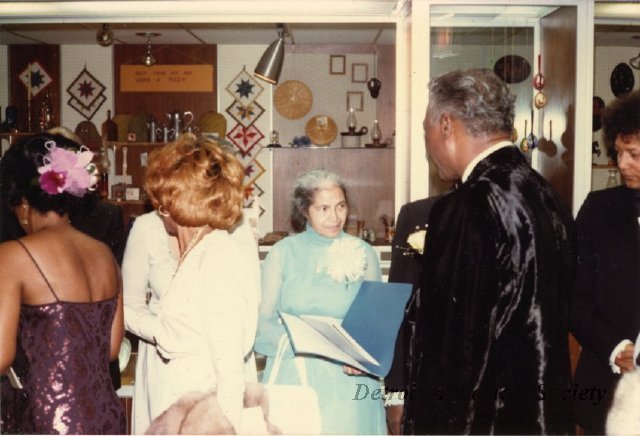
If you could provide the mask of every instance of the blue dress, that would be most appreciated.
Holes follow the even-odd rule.
[[[381,280],[378,257],[374,249],[362,240],[343,233],[334,239],[321,236],[308,225],[304,232],[281,240],[273,246],[263,264],[262,277],[263,292],[255,350],[268,357],[263,380],[269,376],[280,337],[286,333],[278,315],[278,310],[298,315],[304,314],[329,316],[342,319],[356,295],[362,280]],[[342,364],[316,357],[304,357],[309,383],[317,392],[324,434],[386,434],[386,422],[382,394],[382,381],[367,375],[351,376],[344,373]],[[348,242],[358,248],[351,253],[341,252],[337,263],[350,264],[364,256],[365,268],[363,276],[351,281],[338,281],[331,276],[328,271],[334,241]],[[290,344],[283,358],[276,384],[299,384],[297,373]]]

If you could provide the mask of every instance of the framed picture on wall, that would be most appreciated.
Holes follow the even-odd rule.
[[[346,111],[348,112],[351,107],[356,111],[363,111],[363,92],[359,91],[348,91],[346,95]]]
[[[351,67],[351,79],[352,83],[366,83],[368,78],[368,65],[363,63],[352,63]]]
[[[330,75],[345,75],[346,71],[346,59],[344,55],[330,55]]]

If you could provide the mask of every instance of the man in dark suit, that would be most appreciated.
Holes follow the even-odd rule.
[[[515,97],[504,82],[489,69],[452,70],[429,83],[429,103],[424,122],[426,144],[429,157],[437,167],[440,178],[446,181],[461,180],[460,186],[433,205],[430,215],[420,282],[408,305],[405,319],[411,333],[406,360],[408,364],[407,393],[404,406],[403,432],[409,434],[557,434],[572,432],[574,426],[570,402],[561,397],[570,384],[568,333],[568,296],[573,280],[573,218],[549,183],[530,167],[519,149],[510,141],[515,113]]]
[[[580,209],[576,221],[578,259],[576,280],[570,315],[572,332],[582,347],[574,378],[572,397],[575,404],[577,421],[586,434],[604,434],[607,413],[621,373],[634,370],[633,359],[634,347],[633,343],[640,330],[640,194],[640,90],[629,96],[615,101],[605,111],[603,122],[607,146],[615,148],[618,167],[624,180],[624,186],[591,192]]]
[[[433,204],[443,196],[439,195],[404,204],[401,208],[396,221],[396,228],[392,243],[391,265],[389,271],[388,281],[396,283],[410,283],[415,286],[418,282],[422,271],[422,253],[411,246],[409,242],[409,236],[415,233],[428,230],[428,218]],[[385,389],[391,399],[387,402],[386,411],[388,429],[390,434],[401,434],[405,382],[404,347],[407,336],[404,330],[404,322],[397,337],[393,363],[389,373],[385,378]]]

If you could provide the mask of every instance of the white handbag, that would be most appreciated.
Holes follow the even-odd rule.
[[[300,385],[291,385],[275,384],[280,368],[282,359],[286,346],[289,341],[286,333],[280,340],[271,373],[265,385],[268,394],[269,410],[268,414],[270,423],[278,427],[283,434],[320,434],[322,425],[318,400],[316,391],[308,385],[307,373],[304,360],[298,356],[294,358],[300,382]]]

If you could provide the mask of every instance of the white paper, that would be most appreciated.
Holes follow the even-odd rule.
[[[280,315],[285,323],[293,344],[296,354],[312,354],[326,357],[343,363],[366,372],[368,370],[352,357],[336,346],[319,332],[298,317],[281,311]]]
[[[332,317],[312,315],[301,315],[300,318],[307,323],[341,349],[358,361],[364,361],[374,365],[379,366],[379,362],[354,340],[348,332],[342,328],[340,320]]]

